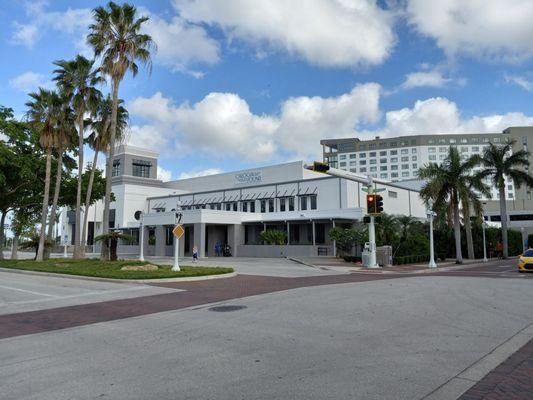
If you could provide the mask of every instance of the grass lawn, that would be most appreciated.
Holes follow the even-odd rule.
[[[149,262],[129,261],[102,262],[97,259],[74,260],[70,259],[50,259],[42,262],[38,262],[31,260],[6,260],[0,261],[0,267],[6,268],[77,275],[96,277],[120,279],[153,279],[179,277],[191,277],[222,274],[233,272],[233,268],[180,266],[181,271],[177,272],[172,271],[168,265],[160,265],[158,270],[152,271],[122,271],[120,268],[127,265],[145,265]]]

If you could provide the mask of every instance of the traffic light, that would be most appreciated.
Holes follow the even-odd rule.
[[[313,164],[313,168],[312,170],[316,172],[326,173],[329,169],[330,168],[328,164],[321,162],[315,161]]]
[[[380,195],[376,195],[376,213],[379,214],[383,213],[384,209],[383,208],[383,197]]]
[[[366,198],[367,200],[367,214],[375,214],[376,212],[376,196],[372,194],[367,194]]]

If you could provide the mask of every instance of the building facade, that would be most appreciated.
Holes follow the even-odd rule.
[[[362,183],[316,173],[305,169],[302,161],[201,177],[163,182],[154,177],[157,166],[157,154],[131,146],[120,146],[115,155],[112,185],[115,201],[111,203],[110,228],[122,230],[135,238],[133,243],[120,245],[119,253],[135,255],[139,253],[140,227],[144,225],[144,253],[151,256],[169,256],[173,254],[174,239],[172,234],[177,212],[181,213],[186,235],[179,241],[181,257],[190,255],[194,246],[198,248],[200,257],[214,256],[215,244],[229,244],[233,256],[303,256],[334,255],[335,247],[327,234],[334,225],[348,227],[361,221],[366,211],[366,196]],[[385,189],[383,193],[386,212],[425,218],[425,208],[419,198],[417,189],[396,185],[378,185]],[[269,229],[284,230],[287,234],[287,241],[284,245],[268,246],[261,243],[260,232]],[[90,209],[88,215],[94,231],[89,230],[89,236],[101,232],[101,212],[93,219],[94,211]],[[135,214],[138,210],[144,214],[142,220],[135,220]],[[65,234],[72,230],[67,220]]]

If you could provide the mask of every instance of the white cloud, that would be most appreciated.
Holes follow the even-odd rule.
[[[174,0],[175,7],[183,18],[196,23],[204,23],[222,28],[230,40],[236,38],[256,48],[255,53],[263,57],[271,51],[279,51],[306,60],[312,64],[327,67],[349,67],[380,64],[389,56],[396,40],[393,31],[394,18],[392,13],[379,7],[376,0],[290,0],[251,1],[233,0]]]
[[[506,82],[515,84],[519,86],[527,91],[533,92],[533,80],[527,78],[527,77],[515,75],[507,75],[507,73],[504,77]]]
[[[47,2],[43,1],[38,1],[34,2],[26,2],[25,7],[26,15],[29,20],[25,23],[21,23],[17,21],[13,22],[14,31],[11,37],[11,42],[31,49],[46,31],[54,31],[70,35],[74,37],[74,42],[78,50],[87,53],[88,49],[85,43],[85,37],[88,27],[92,20],[92,15],[91,10],[86,8],[78,9],[73,9],[69,7],[66,11],[60,12],[46,11]]]
[[[404,89],[410,89],[420,87],[428,87],[441,88],[453,80],[449,78],[445,78],[441,71],[435,70],[430,71],[423,71],[415,72],[407,74],[405,80],[401,86]]]
[[[40,87],[49,88],[53,86],[53,83],[49,80],[48,80],[41,74],[30,71],[28,71],[9,80],[8,84],[12,89],[23,92],[30,92],[35,90]]]
[[[217,168],[207,168],[209,169],[202,170],[198,170],[183,172],[180,174],[179,179],[186,179],[205,176],[219,174],[223,172],[221,169]]]
[[[172,70],[188,73],[198,78],[204,76],[201,71],[190,69],[189,65],[194,65],[198,63],[211,65],[219,62],[219,44],[214,39],[210,38],[205,30],[201,27],[189,23],[179,16],[175,16],[169,21],[152,14],[145,10],[139,10],[144,15],[149,15],[150,19],[145,26],[145,32],[151,35],[154,41],[157,45],[157,50],[154,56],[155,62],[168,67]]]
[[[533,56],[533,25],[531,21],[533,17],[533,2],[529,0],[441,0],[437,1],[417,0],[408,0],[407,7],[408,20],[415,28],[420,33],[436,40],[438,46],[451,56],[459,54],[465,54],[507,62],[517,62],[525,60]]]
[[[167,170],[159,166],[157,166],[157,179],[161,180],[164,182],[166,182],[172,180],[172,172],[169,170]]]

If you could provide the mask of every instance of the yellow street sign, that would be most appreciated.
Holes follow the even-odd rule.
[[[178,224],[179,225],[176,225],[172,232],[175,237],[179,239],[180,238],[182,237],[185,232],[185,230],[182,225]]]

